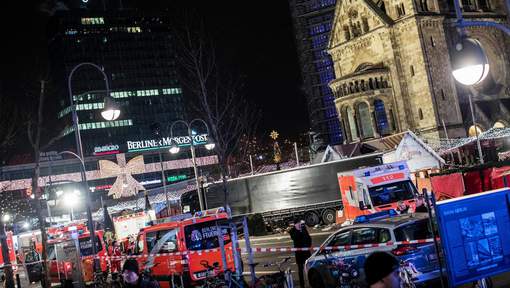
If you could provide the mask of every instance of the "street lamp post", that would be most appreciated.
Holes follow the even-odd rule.
[[[467,86],[472,86],[477,84],[484,80],[489,71],[489,62],[481,44],[477,40],[466,38],[465,27],[492,27],[498,29],[510,36],[510,27],[503,24],[491,21],[464,21],[459,2],[461,0],[453,0],[457,20],[456,25],[459,29],[461,36],[461,42],[456,45],[455,49],[454,60],[452,64],[452,73],[454,77],[458,82]],[[482,165],[484,162],[478,135],[478,131],[474,116],[473,106],[470,92],[469,99],[470,110],[475,131],[480,162]],[[481,287],[487,287],[486,280],[487,279],[483,278],[478,282]],[[507,14],[510,10],[510,0],[505,0]]]
[[[165,171],[163,163],[163,157],[161,149],[158,149],[159,160],[161,172],[161,179],[165,196],[167,208],[166,211],[168,217],[170,214],[170,204],[168,195],[167,191],[166,178]],[[161,133],[159,123],[155,122],[157,123],[152,124],[151,127],[155,136],[157,137],[161,137]]]
[[[90,190],[87,183],[85,170],[83,149],[79,127],[79,123],[76,106],[74,102],[72,91],[72,76],[78,69],[84,66],[90,66],[95,68],[103,75],[106,88],[105,104],[101,115],[107,120],[116,120],[120,115],[120,111],[114,102],[110,95],[110,89],[107,75],[106,74],[101,67],[93,63],[88,62],[84,62],[76,65],[70,72],[68,78],[68,89],[72,115],[73,125],[75,136],[76,146],[78,154],[71,153],[79,159],[80,159],[82,166],[81,173],[81,177],[85,187],[86,205],[88,227],[91,237],[92,252],[93,256],[97,253],[96,249],[95,228],[93,222],[91,208]],[[99,262],[97,258],[94,258],[94,265],[93,269],[95,273],[99,267]]]
[[[167,216],[170,216],[170,204],[167,191],[166,180],[165,169],[164,169],[162,153],[161,150],[158,150],[159,155],[159,159],[161,171],[161,178],[165,195],[166,203],[167,207],[166,212],[167,212]]]
[[[68,154],[76,158],[80,161],[81,180],[84,190],[85,188],[86,203],[87,213],[88,219],[88,223],[92,248],[92,255],[96,256],[97,250],[96,252],[95,235],[95,228],[92,222],[92,216],[90,204],[91,203],[90,198],[90,189],[86,177],[86,172],[85,168],[84,159],[75,153],[70,151],[64,151],[57,153],[60,155],[64,154]],[[93,267],[94,277],[96,273],[96,270],[99,266],[99,259],[94,258],[94,263]],[[84,281],[83,277],[78,278],[79,287],[84,287]],[[78,260],[78,271],[82,270],[81,262]],[[73,213],[71,209],[71,218],[73,218]],[[92,229],[90,228],[92,225]],[[80,276],[82,273],[80,272]]]
[[[510,27],[503,24],[491,21],[466,21],[463,17],[459,2],[461,0],[453,0],[457,20],[456,25],[461,35],[461,41],[456,44],[454,58],[452,62],[452,73],[455,79],[460,83],[467,86],[473,86],[483,81],[488,74],[489,70],[489,63],[485,52],[480,42],[474,39],[466,37],[465,27],[492,27],[498,29],[510,36]],[[478,135],[478,131],[474,116],[473,106],[471,96],[473,89],[469,95],[469,100],[470,110],[475,131],[478,152],[481,165],[484,161],[480,141]],[[507,12],[510,11],[510,0],[505,1]]]
[[[483,154],[479,137],[478,128],[475,118],[474,110],[472,100],[472,92],[470,91],[469,95],[468,93],[468,97],[469,103],[471,116],[473,124],[473,128],[475,129],[476,141],[480,164],[484,164],[484,161]]]
[[[206,128],[207,134],[209,136],[209,129],[205,121],[201,119],[194,119],[188,123],[183,120],[177,120],[171,124],[170,129],[171,138],[173,138],[173,129],[176,124],[180,123],[186,126],[187,130],[188,137],[190,138],[190,148],[192,157],[192,161],[194,172],[200,209],[202,212],[205,208],[205,204],[204,201],[203,196],[200,190],[200,183],[198,177],[198,170],[196,161],[195,146],[191,128],[194,122],[202,122]],[[174,154],[178,153],[180,149],[175,143],[170,149],[170,153]],[[210,142],[205,145],[206,149],[210,150],[214,149],[215,144]]]
[[[456,81],[463,85],[470,87],[468,97],[470,111],[472,123],[475,133],[477,149],[480,163],[484,164],[483,152],[481,146],[478,130],[478,126],[476,122],[473,103],[472,99],[472,95],[475,91],[472,86],[480,83],[485,79],[489,72],[490,66],[485,52],[482,45],[478,40],[467,37],[464,28],[470,26],[480,26],[485,21],[464,21],[457,0],[454,0],[457,19],[457,26],[459,27],[461,39],[458,43],[456,43],[454,52],[452,56],[452,74]],[[500,27],[489,24],[484,26]],[[489,23],[493,22],[485,22]]]

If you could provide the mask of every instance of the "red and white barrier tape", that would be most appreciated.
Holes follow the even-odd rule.
[[[390,242],[369,244],[336,246],[303,248],[283,247],[275,248],[277,247],[257,247],[251,248],[251,252],[258,253],[290,252],[304,251],[308,251],[312,252],[318,250],[343,251],[367,248],[372,248],[399,245],[407,245],[431,243],[435,241],[432,237],[428,239],[423,239],[419,240]],[[167,256],[173,256],[198,255],[215,252],[220,252],[219,247],[214,249],[211,249],[192,251],[166,253],[148,254],[134,255],[112,256],[101,256],[95,257],[100,259],[121,260],[131,258],[141,258]],[[237,250],[243,253],[249,253],[250,251],[246,248],[240,248]],[[93,259],[91,255],[86,257],[82,257],[82,259]],[[233,249],[230,246],[229,249]]]
[[[419,240],[390,242],[369,244],[336,246],[303,248],[281,247],[278,248],[274,247],[257,247],[251,248],[251,253],[263,253],[286,252],[308,251],[312,252],[318,250],[339,251],[343,251],[367,248],[381,247],[399,245],[407,245],[431,243],[435,241],[432,237],[428,239],[423,239]],[[120,261],[131,258],[142,258],[166,256],[181,256],[198,254],[199,255],[215,252],[220,252],[219,247],[214,249],[209,249],[203,250],[165,253],[150,254],[134,255],[110,256],[99,256],[95,257],[91,256],[87,256],[81,257],[82,260],[89,259],[101,259],[113,261]],[[188,264],[187,260],[171,260],[169,265]],[[237,250],[243,253],[249,253],[250,251],[246,248],[240,248]],[[23,266],[23,264],[12,264],[0,266],[1,269],[7,266]],[[37,261],[35,262],[27,263],[27,265],[33,265],[44,262],[42,261]],[[48,260],[48,262],[57,261],[55,260]],[[230,246],[229,249],[233,249]]]

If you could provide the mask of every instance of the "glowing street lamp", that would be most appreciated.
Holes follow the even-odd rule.
[[[87,218],[88,227],[91,235],[95,235],[95,227],[92,216],[90,190],[87,183],[86,174],[81,136],[79,128],[79,121],[77,111],[77,105],[74,105],[74,102],[72,90],[72,77],[78,69],[84,66],[90,66],[98,71],[103,77],[105,83],[106,91],[104,110],[101,112],[102,118],[114,120],[118,118],[120,114],[120,111],[113,100],[110,96],[110,87],[107,75],[102,67],[90,62],[84,62],[76,65],[70,72],[67,79],[68,87],[69,103],[72,107],[71,111],[76,143],[76,154],[68,151],[65,151],[80,160],[81,164],[81,178],[82,182],[85,187],[85,198]],[[96,238],[91,236],[92,255],[96,255]],[[100,270],[99,263],[99,259],[94,259],[93,271],[95,273]]]
[[[177,154],[180,150],[180,149],[177,145],[173,144],[169,150],[170,153],[173,154]]]
[[[452,73],[455,79],[460,83],[467,86],[470,86],[478,84],[484,80],[488,74],[489,70],[489,63],[485,52],[481,44],[478,40],[466,37],[464,37],[460,42],[456,44],[454,54],[453,52],[452,67]]]
[[[118,105],[113,99],[111,96],[105,96],[104,101],[104,107],[102,111],[101,112],[102,117],[106,120],[111,121],[115,120],[119,117],[121,112]]]
[[[2,218],[2,221],[5,223],[9,221],[10,221],[11,217],[10,214],[4,214]]]
[[[74,190],[73,192],[69,192],[65,194],[64,195],[62,199],[62,200],[66,206],[70,208],[70,214],[71,222],[74,218],[74,208],[78,202],[78,198],[80,193],[79,190]]]
[[[205,148],[208,150],[213,150],[215,147],[215,143],[210,142],[206,144],[205,143]]]
[[[462,40],[456,44],[452,59],[452,73],[455,79],[460,83],[467,86],[472,86],[480,83],[485,79],[489,72],[489,63],[485,52],[481,44],[478,40],[462,36]],[[478,128],[475,117],[471,93],[468,93],[468,97],[473,125],[475,129],[476,142],[480,163],[484,164],[483,154],[479,138]]]
[[[192,119],[189,123],[183,120],[178,120],[169,125],[171,138],[173,138],[173,129],[176,124],[180,124],[184,125],[187,129],[187,135],[190,139],[190,147],[194,172],[199,203],[201,211],[205,210],[206,206],[204,202],[203,196],[200,190],[200,184],[196,159],[195,150],[195,146],[194,135],[196,135],[196,132],[192,130],[192,127],[195,122],[201,122],[205,127],[207,131],[207,135],[209,136],[209,128],[207,124],[204,120],[200,119]],[[171,154],[177,154],[181,149],[174,143],[169,150]],[[205,148],[208,150],[214,149],[215,145],[212,141],[205,144]],[[168,131],[168,125],[167,128]]]

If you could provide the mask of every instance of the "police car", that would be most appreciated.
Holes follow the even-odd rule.
[[[318,250],[305,262],[305,269],[310,285],[315,288],[332,287],[341,286],[339,281],[348,281],[350,285],[366,286],[363,268],[366,257],[374,251],[386,251],[393,254],[414,271],[412,277],[415,284],[423,284],[431,280],[439,279],[439,265],[436,250],[433,242],[403,245],[397,242],[428,239],[434,238],[428,220],[428,213],[421,213],[398,215],[393,209],[368,215],[357,217],[354,225],[344,227],[328,237]],[[330,249],[326,247],[363,245],[370,248],[361,248],[354,246],[347,249]]]

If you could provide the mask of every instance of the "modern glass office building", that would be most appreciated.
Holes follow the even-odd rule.
[[[58,110],[58,118],[68,124],[64,138],[58,149],[75,148],[71,116],[71,109],[67,88],[67,82],[70,71],[77,65],[84,62],[90,62],[102,67],[107,76],[111,87],[110,94],[120,106],[121,115],[116,121],[106,121],[100,116],[106,87],[102,74],[91,66],[81,66],[73,75],[71,84],[73,97],[78,111],[81,135],[85,154],[90,155],[98,147],[119,145],[122,151],[123,143],[153,138],[153,132],[150,126],[154,123],[159,123],[161,127],[165,127],[174,120],[182,119],[185,113],[181,86],[179,85],[176,68],[175,43],[168,18],[156,13],[151,14],[128,9],[88,9],[82,7],[73,9],[57,11],[50,23],[49,29],[50,33],[49,46],[53,71],[53,77],[59,85]]]

